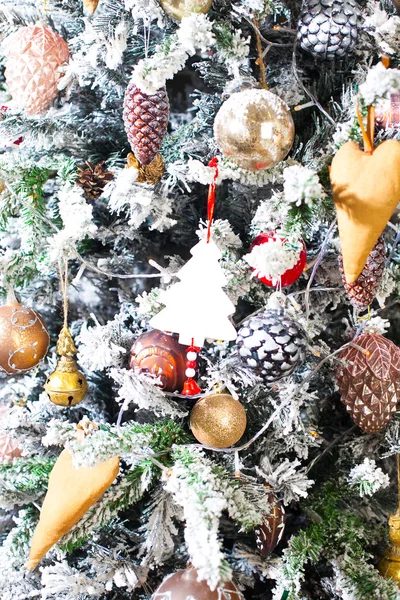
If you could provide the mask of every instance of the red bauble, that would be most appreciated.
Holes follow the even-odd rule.
[[[281,275],[279,283],[273,283],[272,279],[265,276],[257,275],[258,279],[266,285],[270,287],[285,287],[289,286],[299,279],[305,268],[307,258],[306,247],[303,240],[301,240],[302,247],[298,261],[293,267],[287,270]],[[277,234],[276,232],[265,232],[258,235],[254,240],[251,246],[251,250],[255,247],[269,242],[270,240],[274,241],[279,240],[286,243],[286,238]]]
[[[364,431],[368,433],[375,433],[381,431],[387,424],[396,410],[398,399],[400,395],[400,349],[392,342],[381,335],[365,333],[354,340],[356,347],[350,346],[344,349],[339,355],[341,363],[337,371],[337,377],[342,400],[355,423]]]

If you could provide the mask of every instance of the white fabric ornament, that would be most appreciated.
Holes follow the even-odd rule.
[[[204,239],[191,249],[192,257],[176,275],[181,281],[171,286],[159,299],[167,306],[151,319],[150,325],[155,328],[164,331],[179,333],[179,342],[184,345],[202,346],[205,339],[211,339],[229,341],[236,339],[236,330],[228,317],[235,312],[235,307],[221,288],[227,283],[222,269],[218,262],[222,254],[214,242]]]

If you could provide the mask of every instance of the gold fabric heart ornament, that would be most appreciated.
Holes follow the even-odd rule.
[[[400,141],[388,140],[379,145],[372,153],[363,152],[355,142],[347,142],[339,149],[332,162],[330,174],[334,202],[336,207],[340,241],[342,250],[344,271],[347,283],[354,283],[363,270],[369,255],[400,200]]]
[[[95,504],[112,483],[119,473],[119,458],[115,457],[105,462],[101,462],[94,467],[88,467],[74,468],[71,456],[67,450],[63,450],[57,460],[49,478],[48,489],[41,509],[40,518],[32,539],[29,560],[27,568],[33,570],[51,547],[59,541],[84,515],[91,506]]]

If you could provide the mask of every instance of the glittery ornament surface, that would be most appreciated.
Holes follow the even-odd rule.
[[[32,309],[22,305],[16,302],[0,306],[0,371],[9,374],[13,374],[24,373],[37,365],[46,355],[50,340],[47,328],[40,314]]]
[[[355,423],[367,433],[375,433],[383,429],[389,421],[396,410],[400,389],[400,350],[394,343],[380,335],[366,333],[353,340],[357,347],[349,347],[343,350],[339,356],[341,364],[337,372],[337,377],[342,400]]]
[[[377,104],[375,108],[375,123],[378,128],[387,128],[400,129],[400,93],[391,94],[389,98]]]
[[[292,146],[294,138],[294,125],[290,110],[284,101],[274,94],[264,89],[250,89],[233,94],[223,103],[216,116],[214,124],[214,133],[218,146],[225,157],[231,160],[241,168],[254,171],[271,167],[285,158]]]
[[[273,382],[289,375],[296,369],[305,358],[306,350],[306,334],[300,325],[277,310],[268,310],[246,320],[238,333],[237,344],[239,356],[244,363],[253,370],[267,382]]]
[[[130,368],[137,370],[142,373],[149,373],[159,378],[161,383],[160,385],[163,390],[170,392],[181,391],[185,380],[186,360],[186,347],[180,344],[175,337],[155,329],[144,333],[139,336],[133,344],[129,361]]]
[[[212,4],[212,0],[160,0],[160,3],[163,9],[168,15],[177,20],[180,20],[184,17],[193,14],[207,13]]]
[[[386,257],[386,248],[384,240],[381,236],[370,254],[362,272],[354,283],[348,284],[345,278],[342,255],[339,255],[339,268],[346,291],[353,306],[359,310],[363,310],[367,309],[374,299],[380,285],[385,267]]]
[[[259,551],[263,556],[267,556],[272,553],[280,541],[284,532],[286,517],[284,508],[282,504],[273,493],[270,493],[268,497],[268,503],[270,504],[271,510],[270,514],[263,515],[263,523],[255,529],[256,539],[256,544]]]
[[[301,14],[300,14],[298,26],[298,39],[302,48],[317,58],[332,60],[336,57],[342,57],[354,50],[358,37],[361,20],[361,12],[356,0],[304,0]]]
[[[22,453],[18,447],[18,443],[15,439],[11,438],[7,432],[2,430],[2,423],[8,413],[11,409],[7,407],[0,407],[0,463],[10,462],[16,457],[20,457]]]
[[[224,448],[229,447],[238,442],[243,435],[246,428],[246,413],[239,401],[234,399],[230,394],[212,394],[199,400],[193,408],[190,417],[190,426],[193,434],[200,443],[211,447]]]
[[[226,582],[214,590],[210,589],[206,581],[197,581],[197,570],[190,568],[184,570],[180,570],[173,574],[167,576],[151,598],[151,600],[245,600],[241,593],[232,582]]]
[[[156,93],[149,95],[144,93],[131,81],[126,90],[124,101],[123,117],[128,139],[133,152],[142,165],[149,165],[154,159],[158,153],[167,130],[169,115],[169,102],[167,93],[165,88],[159,89]]]
[[[58,92],[57,84],[62,75],[59,67],[68,60],[69,54],[68,45],[60,36],[47,26],[37,25],[30,25],[21,28],[6,39],[5,44],[5,53],[7,60],[5,75],[9,91],[15,104],[19,107],[25,109],[27,113],[33,115],[38,114],[47,108],[57,96]]]

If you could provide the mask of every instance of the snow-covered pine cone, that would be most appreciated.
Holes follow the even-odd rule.
[[[344,286],[351,302],[354,307],[360,310],[366,310],[374,299],[382,279],[386,260],[386,246],[383,238],[381,235],[370,254],[363,270],[355,282],[350,284],[346,282],[343,266],[343,261],[341,253],[339,256],[339,266]]]
[[[269,310],[257,315],[246,320],[238,333],[237,340],[237,346],[241,360],[267,383],[276,381],[291,374],[305,358],[306,350],[306,334],[300,325],[288,317],[276,310]]]
[[[357,42],[361,17],[361,12],[356,0],[304,0],[298,24],[298,40],[302,48],[318,58],[331,60],[337,57],[341,57],[352,52]]]
[[[148,95],[144,93],[132,82],[130,82],[125,93],[123,116],[127,136],[133,152],[142,165],[147,165],[152,162],[159,150],[167,130],[169,115],[169,102],[167,93],[165,88],[160,89],[154,94]]]

